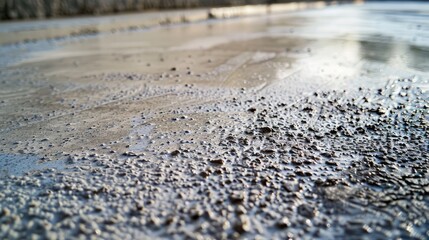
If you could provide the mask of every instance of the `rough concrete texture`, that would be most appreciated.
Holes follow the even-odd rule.
[[[41,18],[46,18],[63,16],[84,15],[96,15],[110,13],[156,9],[192,8],[199,7],[233,6],[251,4],[265,4],[291,2],[286,0],[284,1],[279,0],[275,1],[265,0],[18,0],[0,0],[0,19],[18,19]],[[304,2],[313,2],[311,1],[301,1]]]
[[[264,239],[429,239],[429,121],[428,4],[390,4],[343,6],[271,16],[161,26],[148,29],[128,29],[100,34],[90,34],[0,46],[0,212],[0,239]],[[76,24],[70,20],[60,24]]]

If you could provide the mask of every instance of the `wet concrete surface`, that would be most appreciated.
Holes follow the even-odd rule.
[[[218,20],[72,37],[1,46],[0,99],[0,239],[43,238],[61,239],[74,238],[138,239],[154,238],[183,239],[427,239],[429,235],[429,180],[428,99],[429,5],[422,3],[388,3],[340,6],[260,17]]]

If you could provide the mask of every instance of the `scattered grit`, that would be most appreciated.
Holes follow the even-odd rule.
[[[153,140],[145,151],[104,154],[85,153],[68,156],[66,170],[49,169],[34,171],[21,176],[11,176],[0,180],[0,239],[55,239],[78,238],[133,239],[153,238],[226,239],[238,238],[261,239],[429,239],[429,142],[428,133],[429,107],[428,96],[409,79],[400,79],[379,90],[360,89],[355,93],[333,91],[323,92],[288,100],[279,100],[269,94],[253,96],[247,95],[229,99],[225,103],[225,108],[231,107],[235,111],[225,112],[235,123],[228,126],[212,119],[205,123],[207,129],[215,129],[213,141],[187,140],[177,149],[165,151],[162,145]],[[170,121],[192,121],[192,117],[184,116]],[[182,139],[172,134],[162,135],[162,139]],[[151,132],[152,140],[160,136],[156,128]]]

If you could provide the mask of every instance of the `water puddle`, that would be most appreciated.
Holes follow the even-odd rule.
[[[8,154],[0,153],[0,177],[8,176],[13,175],[18,176],[22,175],[31,171],[40,170],[51,168],[60,169],[65,169],[65,162],[62,160],[39,163],[40,157],[36,155],[16,154]]]

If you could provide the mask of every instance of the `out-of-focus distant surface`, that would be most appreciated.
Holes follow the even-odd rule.
[[[293,1],[287,0],[26,0],[22,1],[14,0],[0,0],[0,19],[15,19],[48,18],[64,16],[87,15],[96,15],[112,13],[149,10],[172,9],[178,9],[204,7],[235,6],[253,4],[268,4],[298,2],[318,2],[313,0],[297,0]],[[326,2],[351,2],[346,0],[340,1],[323,1]]]
[[[327,6],[354,3],[363,3],[359,0],[352,1],[303,1],[283,3],[250,5],[243,5],[231,7],[212,7],[188,9],[176,10],[152,11],[146,11],[94,17],[95,16],[83,16],[68,18],[42,20],[32,21],[7,21],[0,24],[0,44],[22,42],[20,41],[29,42],[42,39],[56,39],[71,36],[88,35],[109,32],[144,29],[151,27],[162,25],[167,25],[177,23],[185,23],[202,21],[212,19],[221,19],[283,13],[293,11],[311,9],[323,8]]]

